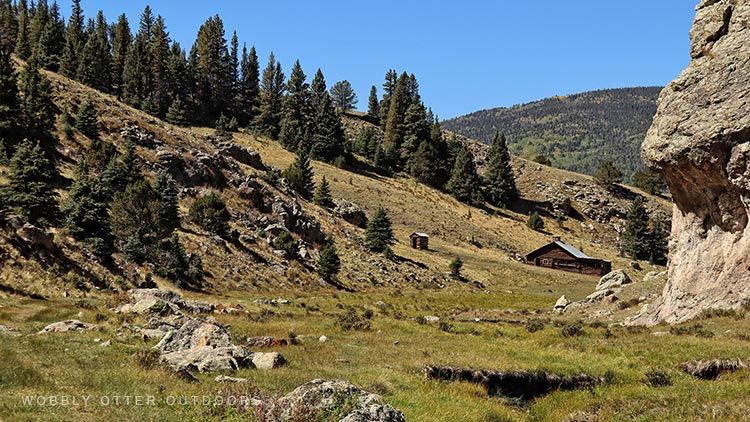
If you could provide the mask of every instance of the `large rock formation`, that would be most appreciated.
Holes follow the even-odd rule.
[[[691,32],[691,62],[688,68],[662,91],[658,104],[658,110],[643,146],[643,155],[647,165],[663,174],[669,186],[676,204],[672,221],[669,279],[659,300],[645,309],[635,323],[678,322],[691,318],[708,308],[738,308],[750,295],[750,229],[747,224],[750,208],[750,53],[750,29],[747,24],[750,20],[750,2],[746,0],[704,0],[698,5],[695,22]]]

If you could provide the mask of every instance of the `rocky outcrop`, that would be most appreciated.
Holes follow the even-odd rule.
[[[750,19],[750,2],[734,0],[704,0],[699,4],[691,36],[691,62],[688,68],[662,91],[658,104],[658,110],[643,146],[643,156],[647,165],[661,173],[668,184],[676,205],[673,212],[668,281],[661,297],[631,322],[650,324],[661,322],[676,323],[692,318],[707,308],[738,308],[750,295],[750,228],[748,222],[750,211],[750,114],[747,107],[750,94],[750,30],[746,24]]]
[[[363,391],[347,381],[341,380],[329,380],[317,379],[300,386],[271,404],[266,411],[263,420],[276,421],[301,420],[330,420],[342,422],[404,422],[405,418],[402,412],[384,403],[380,396]]]
[[[367,222],[367,217],[365,211],[359,206],[349,201],[344,200],[334,200],[335,206],[333,210],[333,213],[353,225],[360,227],[364,227]]]
[[[94,329],[98,326],[91,324],[85,323],[78,320],[67,320],[50,324],[43,328],[38,334],[56,333],[60,332],[81,331],[85,331]]]

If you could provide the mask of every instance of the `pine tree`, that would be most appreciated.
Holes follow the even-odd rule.
[[[233,109],[233,78],[232,62],[227,45],[223,22],[219,16],[215,15],[207,20],[200,28],[197,37],[190,54],[190,64],[195,74],[196,102],[201,112],[198,117],[202,120],[208,122],[213,121],[218,118],[221,113],[231,113]]]
[[[485,174],[485,181],[487,186],[485,194],[488,201],[495,206],[508,206],[518,195],[509,151],[507,147],[505,136],[496,132],[488,159],[487,168]]]
[[[208,194],[195,200],[191,205],[189,209],[189,216],[191,221],[213,234],[221,236],[227,235],[229,231],[228,223],[231,217],[221,196],[214,192]]]
[[[84,18],[83,11],[80,4],[80,0],[73,0],[71,13],[66,30],[65,40],[65,44],[62,55],[61,62],[61,70],[64,75],[70,77],[75,77],[78,70],[80,54],[86,41],[84,31]]]
[[[153,85],[151,69],[151,57],[149,49],[153,35],[154,19],[150,6],[146,6],[141,16],[139,24],[139,28],[131,45],[126,55],[123,71],[123,80],[122,97],[125,102],[132,106],[139,108],[143,108],[144,104],[148,99]]]
[[[240,78],[238,84],[238,98],[237,103],[239,124],[244,127],[249,125],[257,115],[260,101],[259,96],[260,87],[259,86],[259,63],[255,48],[253,46],[248,53],[244,46],[242,56],[240,67]]]
[[[21,108],[16,74],[12,63],[10,54],[0,49],[0,141],[2,141],[6,149],[14,144],[19,130],[18,123],[18,119]],[[7,158],[0,156],[0,158]]]
[[[395,240],[390,219],[387,212],[384,208],[379,208],[374,215],[368,222],[365,232],[365,244],[371,251],[378,252],[383,252],[393,244]]]
[[[55,176],[55,168],[46,157],[38,143],[34,144],[25,139],[17,148],[10,162],[8,178],[8,184],[2,187],[2,199],[8,206],[12,207],[32,224],[44,227],[52,224],[56,221],[58,213],[57,195],[53,187],[53,183]]]
[[[113,144],[109,141],[98,138],[94,138],[89,145],[82,164],[92,173],[99,174],[103,171],[117,153],[116,149]]]
[[[29,38],[29,30],[30,20],[28,4],[26,0],[19,0],[17,15],[18,16],[17,33],[15,44],[15,54],[23,59],[28,59],[31,54],[31,42]]]
[[[310,105],[311,109],[315,110],[319,109],[322,103],[324,96],[328,95],[326,81],[322,71],[318,69],[310,84]]]
[[[460,279],[461,277],[461,271],[463,267],[463,262],[460,257],[456,257],[449,265],[450,271],[451,276],[456,279]]]
[[[14,5],[11,0],[0,0],[0,50],[5,53],[9,53],[14,51],[18,25],[16,18],[16,13]]]
[[[544,231],[544,222],[538,213],[539,212],[534,212],[528,217],[526,225],[531,229],[537,231]]]
[[[357,96],[348,80],[344,80],[335,83],[330,90],[330,94],[335,108],[340,112],[347,112],[355,107],[358,101]]]
[[[36,5],[32,7],[28,27],[28,37],[29,49],[31,53],[35,49],[50,18],[50,14],[49,7],[46,0],[37,0]]]
[[[168,122],[178,126],[187,126],[189,123],[189,119],[188,112],[186,106],[182,100],[178,95],[172,102],[166,114],[166,119]]]
[[[632,178],[634,186],[639,188],[652,195],[657,195],[663,192],[666,188],[666,184],[660,175],[649,169],[635,172]]]
[[[441,176],[441,172],[445,173],[437,164],[439,161],[438,153],[430,140],[423,140],[420,144],[418,149],[410,158],[408,165],[411,174],[419,181],[434,187],[441,188],[445,182],[445,178]]]
[[[430,136],[430,124],[427,120],[426,110],[421,101],[415,101],[407,108],[403,121],[403,134],[404,136],[400,154],[407,162],[407,171],[412,172],[408,165],[408,161],[418,148],[423,140],[428,140]]]
[[[333,208],[334,205],[332,195],[331,195],[329,182],[324,175],[322,179],[316,189],[313,198],[313,202],[320,207],[328,209]]]
[[[314,175],[312,167],[310,163],[309,155],[304,151],[298,151],[296,160],[283,172],[283,176],[291,188],[293,190],[302,197],[309,200],[314,190]]]
[[[467,148],[463,148],[457,157],[454,166],[451,177],[446,186],[446,190],[451,193],[454,197],[460,201],[472,204],[478,204],[482,202],[480,191],[481,185],[481,181],[476,169],[473,156]]]
[[[32,55],[42,68],[54,71],[59,70],[60,61],[65,42],[65,25],[60,15],[58,3],[54,2],[50,8],[46,19],[37,18],[35,14],[35,25],[41,25],[41,20],[45,21],[36,41],[32,48]],[[36,27],[32,32],[37,31]],[[31,36],[36,38],[36,35]]]
[[[232,98],[236,98],[238,91],[238,84],[239,80],[238,73],[240,69],[239,56],[239,42],[236,31],[233,31],[232,37],[230,42],[229,59],[231,86]],[[231,110],[233,115],[237,115],[237,110],[236,107]]]
[[[169,66],[171,58],[170,41],[165,22],[161,16],[158,16],[155,22],[152,31],[152,35],[148,47],[150,58],[152,78],[152,84],[149,88],[150,98],[154,112],[151,113],[159,117],[163,117],[171,104],[170,91]]]
[[[160,225],[165,231],[172,231],[177,229],[180,225],[180,220],[178,206],[178,194],[176,182],[168,173],[161,171],[157,173],[153,188],[158,200],[158,207],[157,214]]]
[[[172,235],[172,231],[160,226],[159,207],[159,200],[151,185],[144,180],[140,179],[129,185],[124,191],[116,193],[112,202],[110,213],[113,233],[120,250],[124,252],[129,260],[139,262],[145,259],[158,241]]]
[[[326,94],[316,112],[314,123],[315,132],[313,137],[311,155],[316,159],[328,162],[333,162],[340,157],[347,156],[345,135],[340,117],[336,112],[331,100],[330,96]]]
[[[261,84],[259,112],[255,119],[254,125],[257,131],[272,138],[277,138],[279,134],[283,104],[284,78],[280,63],[276,62],[275,57],[271,52],[267,66],[264,71]]]
[[[84,173],[79,175],[76,181],[72,186],[68,195],[61,208],[65,226],[69,232],[76,240],[81,241],[99,258],[105,262],[111,259],[111,255],[114,251],[114,242],[109,215],[109,209],[107,203],[107,196],[103,193],[100,185],[96,179]]]
[[[279,139],[286,149],[294,151],[300,149],[309,150],[310,146],[307,138],[310,134],[308,129],[310,117],[309,104],[309,86],[305,81],[306,77],[298,60],[296,61],[292,68],[289,79],[287,83],[287,95],[284,100],[284,104]]]
[[[383,88],[383,96],[380,103],[380,115],[379,120],[381,125],[385,130],[388,114],[390,110],[391,98],[396,88],[397,82],[399,77],[395,70],[391,69],[386,73]]]
[[[130,26],[127,18],[125,14],[121,14],[113,27],[112,46],[112,73],[111,77],[113,94],[121,95],[123,91],[123,75],[125,67],[127,55],[133,41]]]
[[[607,189],[612,189],[618,183],[622,182],[622,174],[618,168],[614,165],[612,161],[608,160],[601,165],[594,176],[595,181],[599,184]]]
[[[632,203],[628,210],[626,217],[625,229],[622,235],[622,253],[635,259],[649,259],[650,234],[648,225],[649,219],[648,212],[645,206],[645,200],[639,196]]]
[[[649,261],[653,264],[665,265],[667,261],[668,243],[669,232],[665,226],[666,219],[662,212],[657,211],[653,217],[651,222],[651,226],[648,239],[649,255]]]
[[[75,128],[79,130],[83,134],[91,139],[95,139],[99,137],[99,123],[96,109],[92,101],[91,96],[87,96],[83,103],[80,107],[75,122]]]
[[[388,153],[392,155],[396,165],[400,164],[400,160],[399,149],[401,148],[404,138],[404,130],[403,123],[406,112],[411,102],[409,94],[410,78],[405,72],[399,78],[394,90],[390,98],[390,104],[385,125],[384,144],[384,150]]]
[[[341,264],[335,245],[333,241],[329,241],[322,247],[317,265],[317,271],[320,276],[327,280],[330,280],[340,272]]]
[[[21,75],[21,93],[22,99],[21,114],[22,122],[27,134],[37,139],[48,139],[54,124],[55,114],[55,108],[51,96],[51,87],[49,82],[46,77],[41,74],[37,63],[34,59],[27,61]]]
[[[230,119],[222,113],[215,123],[215,137],[221,141],[232,140],[233,136],[231,129]]]
[[[371,88],[368,100],[368,108],[367,117],[372,123],[376,124],[380,124],[380,106],[377,94],[377,89],[374,84]]]
[[[139,181],[143,180],[140,164],[136,154],[135,147],[131,142],[127,142],[125,146],[125,153],[120,157],[113,156],[101,175],[102,183],[106,191],[110,195],[114,195],[125,191],[127,187]]]

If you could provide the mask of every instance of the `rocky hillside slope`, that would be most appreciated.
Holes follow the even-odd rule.
[[[618,233],[626,207],[635,193],[625,188],[614,196],[595,185],[589,177],[542,166],[518,158],[515,163],[522,199],[510,210],[476,209],[402,175],[387,177],[369,171],[366,164],[354,169],[344,169],[321,163],[313,163],[317,182],[325,175],[340,206],[330,212],[296,197],[274,174],[290,164],[295,157],[272,140],[244,133],[234,133],[232,141],[217,141],[212,129],[176,127],[127,106],[111,96],[102,94],[54,73],[46,73],[53,85],[56,104],[61,110],[76,110],[81,100],[91,95],[100,115],[103,136],[122,151],[127,140],[133,142],[149,178],[158,170],[167,170],[180,185],[180,209],[184,215],[192,201],[210,191],[220,192],[232,214],[231,235],[226,238],[214,237],[185,219],[178,233],[189,252],[201,255],[206,273],[205,292],[220,295],[230,291],[267,291],[336,289],[357,290],[384,287],[407,288],[465,288],[465,284],[447,277],[448,264],[458,255],[464,260],[468,286],[483,286],[491,290],[523,289],[538,285],[540,277],[548,284],[575,285],[587,277],[560,272],[550,277],[547,270],[529,267],[517,261],[520,256],[546,242],[551,234],[559,234],[591,255],[615,261],[615,266],[627,266],[629,261],[617,256]],[[106,268],[96,263],[65,230],[55,229],[49,233],[25,226],[11,215],[6,219],[0,238],[0,254],[4,264],[0,270],[0,286],[4,291],[46,297],[74,295],[79,296],[101,289],[123,290],[141,285],[155,269],[126,262],[118,255],[116,268]],[[394,249],[399,258],[395,262],[365,250],[362,218],[382,206],[390,211],[397,239]],[[74,167],[90,141],[76,132],[66,137],[59,123],[58,168],[64,179],[60,181],[59,196],[64,200],[73,177]],[[326,283],[314,273],[322,236],[331,236],[336,242],[343,263],[338,283]],[[270,244],[282,232],[290,232],[299,245],[293,256],[284,256]],[[408,235],[417,229],[432,235],[430,252],[417,252],[408,247]],[[547,231],[538,233],[525,226],[527,215],[536,210],[544,216]],[[366,122],[349,116],[347,126],[352,134]],[[668,208],[668,202],[652,197],[651,207]],[[169,281],[154,276],[157,285],[172,288]],[[480,152],[484,147],[466,139]],[[0,178],[8,170],[0,165]]]
[[[604,90],[551,98],[507,108],[498,108],[479,111],[444,122],[444,128],[460,134],[489,143],[497,130],[506,135],[513,153],[528,158],[545,154],[556,167],[592,175],[603,160],[612,160],[627,177],[643,166],[640,156],[640,146],[656,110],[656,101],[660,88],[654,87]]]
[[[746,25],[750,15],[750,4],[745,1],[721,0],[703,0],[699,6],[691,34],[691,62],[688,68],[663,91],[659,100],[658,112],[643,146],[643,154],[647,164],[661,172],[668,183],[676,204],[673,219],[669,279],[660,300],[637,321],[650,323],[684,321],[710,308],[739,308],[748,305],[750,286],[750,228],[748,224],[750,212],[750,116],[747,112],[747,97],[750,93],[750,58],[742,52],[750,48],[750,31]]]

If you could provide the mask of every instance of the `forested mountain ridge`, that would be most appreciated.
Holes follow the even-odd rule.
[[[567,96],[558,96],[512,107],[482,110],[442,122],[443,127],[454,132],[489,143],[497,130],[506,135],[511,151],[517,155],[528,158],[545,155],[555,167],[593,175],[604,160],[612,160],[628,178],[635,171],[643,167],[640,155],[640,145],[656,111],[656,103],[661,87],[636,87],[593,91]]]

